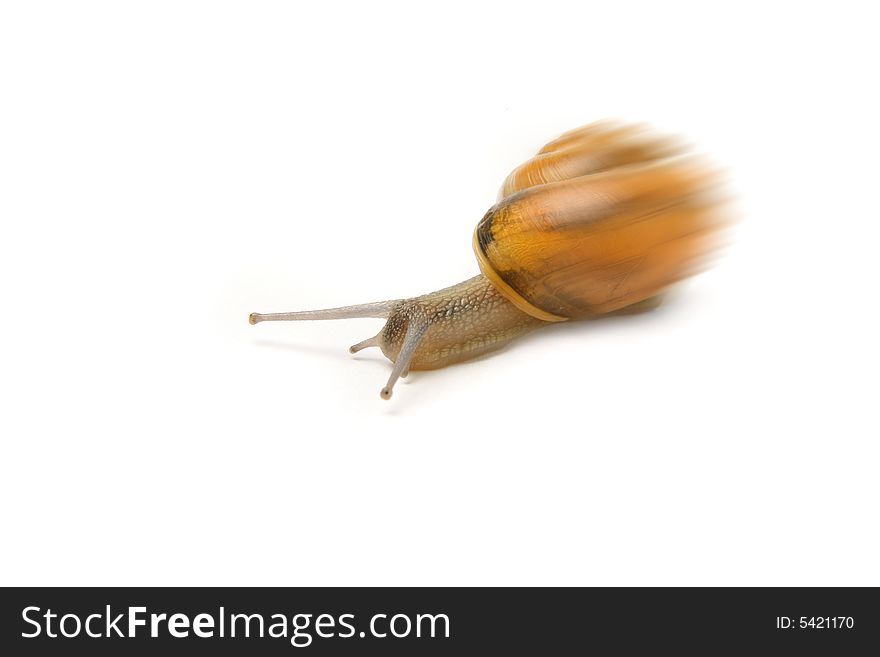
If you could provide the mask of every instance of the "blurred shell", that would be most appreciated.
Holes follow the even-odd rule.
[[[687,153],[678,141],[649,134],[644,128],[599,122],[570,132],[545,145],[536,156],[513,171],[503,183],[499,201],[482,219],[475,230],[474,247],[483,273],[518,307],[536,318],[552,321],[608,313],[652,297],[679,280],[696,272],[714,247],[723,223],[717,186],[719,176],[701,160]]]

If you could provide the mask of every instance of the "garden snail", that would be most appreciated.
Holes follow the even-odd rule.
[[[378,302],[326,310],[250,315],[250,324],[266,321],[311,320],[371,317],[388,319],[381,332],[351,347],[352,353],[377,345],[394,366],[380,397],[389,400],[396,380],[411,370],[434,369],[482,355],[523,334],[548,323],[596,316],[653,305],[668,286],[696,272],[714,247],[722,224],[716,174],[674,140],[655,136],[638,127],[601,122],[575,129],[546,144],[537,155],[517,168],[504,181],[497,202],[477,224],[472,242],[482,274],[448,288],[414,298]]]

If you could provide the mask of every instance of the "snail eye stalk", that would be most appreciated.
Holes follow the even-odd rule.
[[[327,320],[357,318],[387,318],[397,301],[383,301],[378,302],[328,309],[319,310],[264,314],[258,313],[251,313],[249,317],[249,324],[255,324],[265,321],[290,321]]]
[[[380,392],[380,397],[386,400],[390,399],[392,395],[394,385],[399,377],[407,375],[414,355],[422,338],[430,325],[429,321],[419,322],[412,321],[409,325],[401,349],[394,363],[392,371],[387,383]]]
[[[328,320],[358,318],[388,318],[399,301],[393,300],[329,309],[268,314],[250,313],[249,324],[255,324],[266,321],[293,321]],[[391,399],[394,386],[398,378],[407,376],[414,356],[422,339],[430,324],[427,320],[419,322],[410,322],[399,353],[394,362],[391,374],[386,385],[380,392],[381,399]],[[351,346],[348,350],[353,354],[366,348],[380,346],[380,333]]]

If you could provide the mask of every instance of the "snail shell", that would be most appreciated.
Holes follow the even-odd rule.
[[[515,169],[502,184],[501,200],[487,212],[474,231],[474,248],[483,274],[519,309],[544,321],[559,321],[612,312],[650,298],[698,269],[716,241],[719,224],[713,172],[696,157],[682,154],[683,148],[673,140],[649,136],[642,129],[600,123],[569,132],[543,147],[535,157]]]

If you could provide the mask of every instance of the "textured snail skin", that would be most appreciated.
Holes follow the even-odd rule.
[[[376,344],[390,361],[396,361],[410,323],[423,323],[429,326],[416,351],[409,370],[430,370],[472,359],[502,348],[513,339],[550,323],[535,318],[518,309],[482,274],[454,286],[414,298],[395,302],[384,328],[376,337]],[[641,313],[652,309],[661,303],[661,296],[657,295],[603,316]]]
[[[546,323],[522,312],[504,297],[484,276],[480,275],[451,287],[414,298],[396,302],[383,329],[377,337],[378,346],[389,360],[396,361],[409,326],[415,323],[429,325],[409,366],[413,370],[434,369],[477,357],[502,347],[511,340],[545,324]]]
[[[388,400],[396,380],[411,370],[434,369],[479,356],[500,347],[516,337],[551,322],[599,317],[613,313],[640,311],[657,305],[665,288],[700,270],[717,244],[719,234],[726,223],[716,191],[718,175],[702,161],[689,154],[679,142],[652,134],[641,127],[601,122],[573,130],[548,143],[534,157],[512,171],[502,185],[498,201],[475,227],[473,245],[482,275],[445,289],[410,299],[370,303],[334,309],[250,316],[250,322],[378,317],[388,320],[380,333],[351,347],[352,353],[377,345],[395,365],[381,396]]]

